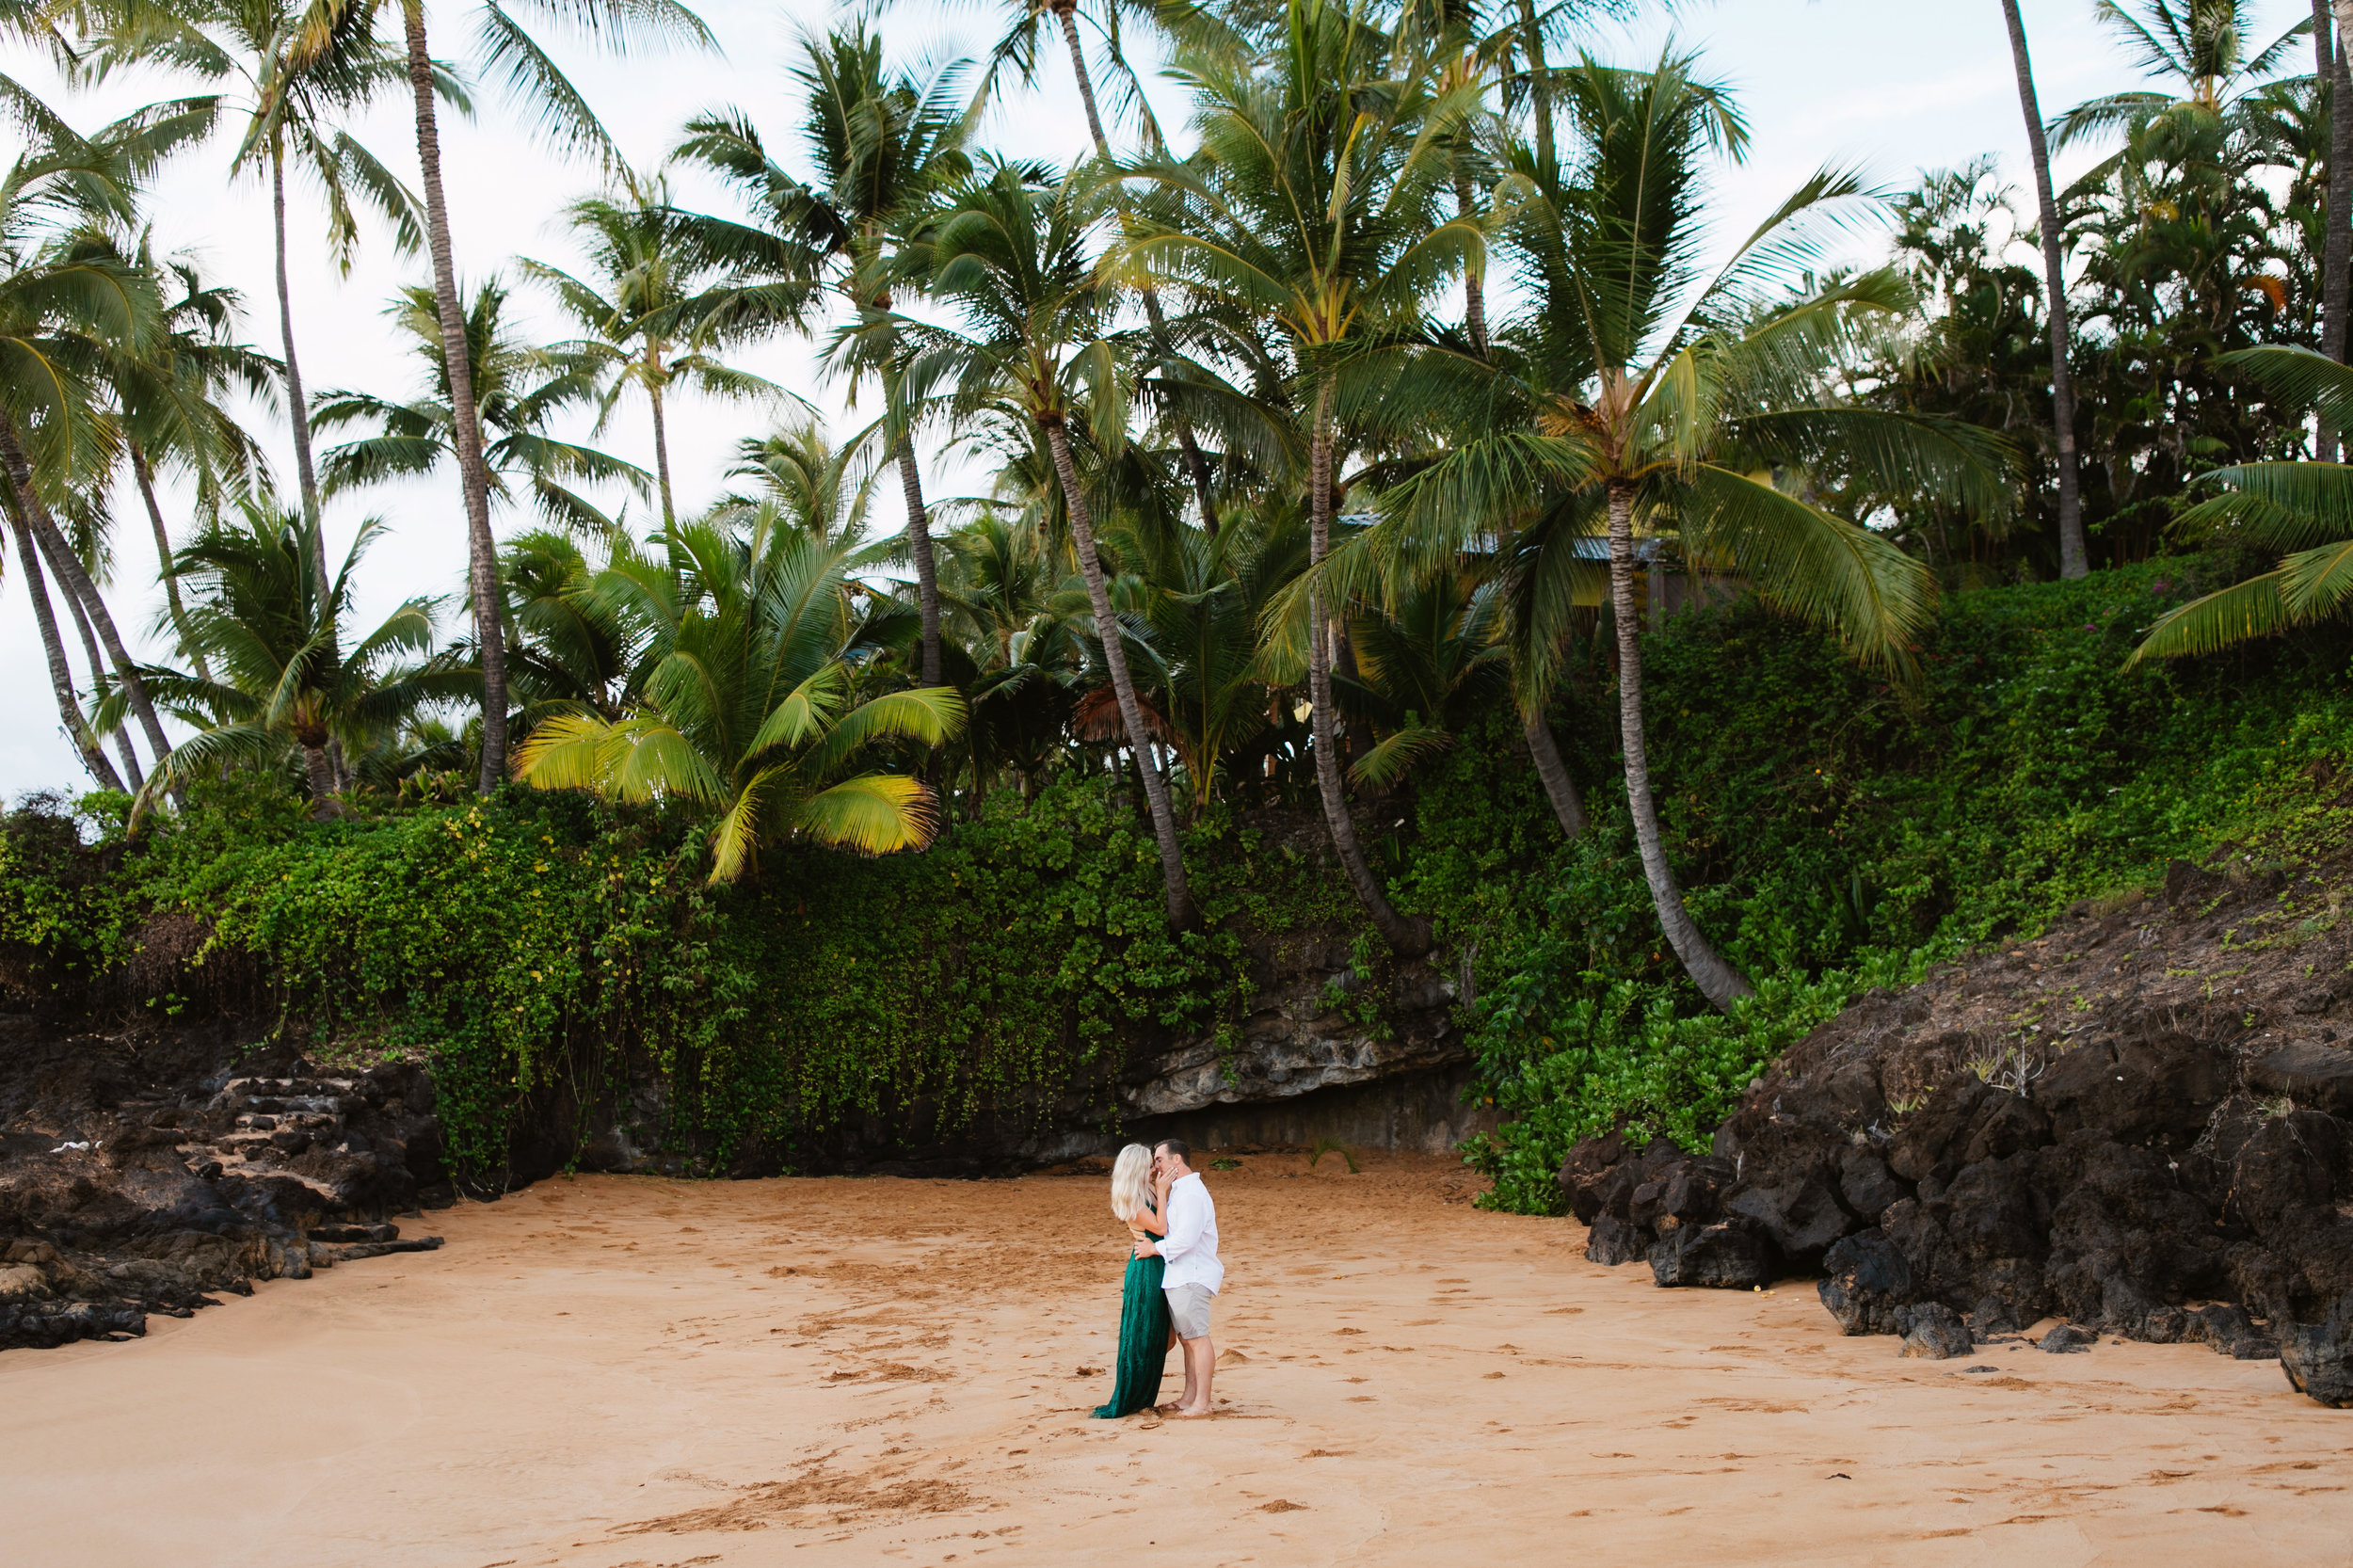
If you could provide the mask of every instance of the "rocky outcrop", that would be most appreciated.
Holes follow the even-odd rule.
[[[403,1237],[392,1217],[450,1201],[429,1076],[417,1064],[393,1063],[349,1074],[328,1074],[291,1055],[261,1060],[241,1071],[225,1038],[194,1037],[58,1035],[22,1018],[0,1020],[0,1106],[8,1112],[0,1140],[0,1349],[141,1335],[149,1313],[184,1317],[263,1278],[301,1278],[343,1261],[440,1246],[438,1237]]]
[[[2327,1403],[2353,1394],[2345,1370],[2353,1286],[2353,1002],[2346,941],[2330,932],[2335,884],[2175,865],[2165,904],[2147,899],[2102,915],[2085,906],[2038,939],[1948,966],[1908,993],[1873,995],[1817,1031],[1754,1082],[1704,1155],[1614,1135],[1577,1145],[1559,1173],[1570,1208],[1590,1224],[1589,1256],[1601,1263],[1650,1257],[1661,1284],[1719,1283],[1680,1267],[1688,1238],[1736,1224],[1769,1251],[1767,1269],[1818,1275],[1820,1300],[1848,1334],[1902,1334],[1906,1354],[1943,1353],[2052,1318],[2065,1320],[2044,1349],[2088,1349],[2103,1334],[2154,1342],[2196,1342],[2242,1359],[2281,1354],[2292,1381]]]
[[[2279,1347],[2283,1368],[2292,1385],[2319,1402],[2335,1408],[2353,1408],[2353,1291],[2347,1291],[2318,1324],[2291,1324]]]

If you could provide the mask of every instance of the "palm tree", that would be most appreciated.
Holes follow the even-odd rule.
[[[682,384],[709,396],[736,400],[776,399],[791,395],[766,379],[725,365],[715,351],[757,329],[740,316],[712,315],[723,299],[722,265],[694,249],[701,221],[671,207],[665,181],[625,170],[615,194],[576,200],[564,210],[565,221],[588,256],[593,282],[528,258],[520,264],[525,274],[549,287],[566,312],[588,335],[554,349],[600,366],[602,380],[597,433],[601,434],[624,391],[633,388],[644,394],[649,406],[662,516],[665,527],[676,521],[665,418],[665,398],[671,387]]]
[[[1174,749],[1183,761],[1196,811],[1209,803],[1232,758],[1270,728],[1271,690],[1277,682],[1279,659],[1262,655],[1257,629],[1277,595],[1306,568],[1308,549],[1307,526],[1294,508],[1236,511],[1217,531],[1178,526],[1159,538],[1131,529],[1122,552],[1130,568],[1118,586],[1149,633],[1158,711]]]
[[[932,538],[914,439],[925,399],[903,376],[888,337],[894,290],[919,282],[927,224],[939,194],[969,172],[970,120],[957,100],[962,68],[951,65],[925,76],[886,71],[881,36],[862,24],[823,38],[805,33],[793,74],[806,103],[801,133],[817,178],[806,183],[770,157],[752,121],[739,110],[693,120],[674,156],[717,174],[734,186],[755,214],[753,228],[737,232],[712,220],[701,231],[712,253],[738,259],[763,281],[742,291],[727,315],[799,328],[827,295],[856,314],[863,327],[836,362],[856,380],[872,375],[881,381],[886,411],[872,430],[900,475],[908,556],[916,574],[920,628],[920,679],[926,687],[940,682],[939,602]]]
[[[1399,53],[1361,14],[1331,0],[1289,0],[1284,40],[1261,69],[1224,56],[1193,56],[1182,69],[1195,91],[1200,149],[1190,166],[1152,165],[1147,171],[1184,201],[1183,225],[1150,229],[1130,245],[1130,253],[1197,290],[1221,292],[1276,323],[1288,339],[1307,450],[1311,565],[1322,560],[1333,545],[1336,393],[1344,366],[1389,353],[1416,335],[1429,296],[1484,245],[1478,221],[1438,218],[1440,198],[1454,194],[1450,134],[1478,103],[1475,84],[1444,84],[1433,58]],[[1307,668],[1317,777],[1326,823],[1353,887],[1389,945],[1408,956],[1429,947],[1428,925],[1397,914],[1365,859],[1346,802],[1332,694],[1332,643],[1320,593],[1309,591]]]
[[[488,795],[506,775],[508,746],[505,653],[489,507],[491,486],[469,360],[467,313],[460,296],[442,177],[440,129],[435,108],[438,71],[431,57],[423,0],[400,0],[433,276],[433,292],[452,417],[450,427],[467,517],[470,590],[483,675],[483,744],[477,789]],[[483,67],[503,77],[511,95],[523,104],[539,131],[562,149],[594,153],[611,170],[625,167],[608,133],[575,88],[509,8],[560,20],[608,48],[623,51],[632,44],[680,41],[698,47],[716,46],[706,25],[679,0],[591,0],[572,6],[557,0],[486,0],[476,12],[476,47]]]
[[[736,463],[728,470],[728,478],[754,480],[759,494],[731,493],[719,504],[721,508],[751,509],[764,504],[780,507],[797,528],[842,544],[863,542],[875,475],[858,473],[858,453],[854,446],[836,448],[827,438],[820,421],[812,414],[764,438],[745,438],[738,443]]]
[[[0,494],[0,511],[4,509],[18,553],[18,566],[44,648],[46,664],[62,725],[83,760],[86,769],[102,789],[125,793],[125,782],[106,758],[88,722],[76,691],[40,566],[39,549],[34,543],[14,487]]]
[[[517,776],[536,788],[584,788],[617,799],[681,798],[717,810],[711,881],[732,882],[755,867],[760,846],[798,836],[874,855],[923,845],[936,825],[934,804],[920,781],[907,775],[860,769],[882,743],[898,738],[935,747],[953,736],[965,714],[961,697],[944,687],[864,695],[853,656],[860,652],[859,624],[849,608],[848,580],[859,554],[787,524],[767,509],[747,537],[704,522],[664,531],[665,560],[620,548],[598,580],[598,594],[648,630],[644,676],[633,707],[617,720],[585,712],[552,715],[537,724],[517,755]]]
[[[2061,219],[2053,192],[2048,143],[2039,107],[2028,44],[2016,0],[2002,0],[2027,135],[2038,200],[2051,352],[2062,578],[2081,578],[2089,569],[2082,515],[2074,423],[2074,395],[2068,356],[2070,339],[2066,288],[2061,254]]]
[[[627,709],[645,640],[609,600],[596,591],[597,563],[592,562],[574,533],[553,529],[531,529],[512,536],[502,553],[502,579],[506,591],[506,620],[515,641],[514,686],[520,697],[520,724],[526,735],[550,713],[584,712],[618,719]]]
[[[1107,208],[1104,190],[1075,175],[1042,190],[1019,168],[996,165],[964,187],[932,240],[932,296],[962,317],[961,329],[900,317],[890,329],[916,356],[910,372],[919,381],[950,386],[949,404],[959,422],[988,421],[1013,440],[1040,440],[1049,454],[1131,756],[1143,781],[1159,853],[1170,926],[1181,930],[1194,919],[1174,813],[1133,680],[1073,448],[1073,423],[1095,450],[1113,453],[1124,443],[1130,391],[1122,343],[1110,331],[1114,293],[1088,254],[1089,239]]]
[[[193,638],[223,673],[217,680],[159,667],[142,672],[166,704],[199,730],[158,767],[135,807],[135,818],[145,813],[157,791],[221,765],[274,766],[291,753],[298,753],[315,820],[341,814],[330,744],[359,755],[434,704],[472,694],[472,674],[429,655],[434,640],[432,604],[421,599],[408,600],[376,628],[346,643],[343,627],[350,613],[356,566],[382,530],[374,520],[362,527],[323,597],[316,590],[319,533],[300,514],[284,515],[248,503],[235,518],[211,526],[180,553],[174,571],[191,585],[190,625]],[[120,721],[120,703],[112,698],[99,710],[102,728]]]
[[[341,0],[128,0],[91,44],[84,72],[94,81],[123,68],[159,65],[193,73],[210,84],[233,84],[246,124],[232,161],[232,172],[258,170],[269,181],[282,376],[302,509],[313,527],[319,524],[319,494],[306,394],[296,344],[289,280],[286,172],[290,161],[312,175],[327,200],[328,248],[347,276],[359,235],[357,206],[372,207],[388,221],[399,253],[413,254],[424,237],[413,196],[366,148],[336,124],[398,85],[406,72],[399,55],[375,37],[372,5]],[[464,108],[465,96],[444,73],[436,84],[444,100]],[[327,571],[324,555],[313,555],[315,568]]]
[[[2053,120],[2054,144],[2062,149],[2076,141],[2113,136],[2137,136],[2158,120],[2211,124],[2233,120],[2248,105],[2248,90],[2275,71],[2314,23],[2302,19],[2266,45],[2254,47],[2250,39],[2254,0],[2096,0],[2095,14],[2111,28],[2141,69],[2175,90],[2137,89],[2105,95],[2077,105]]]
[[[91,627],[157,760],[171,750],[144,685],[87,566],[57,524],[51,503],[97,485],[117,461],[122,433],[98,393],[110,369],[145,357],[162,331],[162,308],[149,275],[122,253],[107,231],[130,220],[140,182],[166,155],[209,130],[212,106],[201,101],[154,104],[83,138],[38,99],[0,78],[0,104],[26,132],[26,145],[0,179],[0,463],[11,490],[11,519],[65,727],[88,762],[95,754],[35,560],[46,561],[76,616]],[[104,783],[112,770],[92,768]]]
[[[1079,29],[1077,0],[1016,0],[1013,22],[991,53],[985,92],[994,95],[1001,68],[1009,65],[1022,83],[1034,83],[1037,68],[1037,33],[1045,16],[1052,15],[1063,36],[1096,155],[1109,167],[1114,160]],[[1165,145],[1121,47],[1122,17],[1198,40],[1211,30],[1207,16],[1189,8],[1138,3],[1134,0],[1101,0],[1100,28],[1109,45],[1109,56],[1127,104],[1142,122],[1146,152],[1158,156]],[[1168,417],[1206,528],[1214,534],[1220,521],[1209,466],[1198,444],[1191,421],[1181,408],[1171,406]],[[1166,375],[1180,371],[1156,289],[1147,282],[1140,290],[1154,347]]]
[[[2346,59],[2345,35],[2353,29],[2353,0],[2342,0],[2332,14],[2330,0],[2313,0],[2313,32],[2315,54],[2315,83],[2326,86],[2316,96],[2329,106],[2326,193],[2321,207],[2327,228],[2322,248],[2322,301],[2320,348],[2329,358],[2343,363],[2346,357],[2348,303],[2353,301],[2353,220],[2347,217],[2353,204],[2353,70]],[[2324,424],[2317,434],[2315,456],[2326,462],[2337,456],[2337,432]]]
[[[479,424],[496,434],[482,454],[493,496],[508,502],[528,497],[545,520],[596,536],[611,529],[614,522],[576,488],[583,484],[621,483],[645,495],[651,482],[644,470],[595,448],[558,440],[546,432],[551,422],[565,409],[595,401],[601,360],[576,347],[538,348],[523,341],[508,323],[506,289],[495,277],[479,287],[466,303],[467,380],[475,392]],[[437,298],[424,286],[410,286],[394,298],[386,312],[408,339],[424,372],[424,394],[403,404],[359,392],[323,392],[312,414],[319,429],[371,425],[376,432],[330,449],[323,467],[328,495],[393,478],[432,473],[462,449],[439,328]]]
[[[2206,477],[2223,487],[2222,493],[2186,510],[2180,519],[2184,527],[2226,529],[2241,543],[2283,553],[2277,568],[2181,605],[2159,616],[2128,661],[2202,654],[2336,617],[2353,607],[2353,467],[2324,461],[2239,464],[2212,471]],[[2265,346],[2223,356],[2223,365],[2242,370],[2284,402],[2314,408],[2325,426],[2353,429],[2353,370],[2322,354],[2294,346]]]
[[[1465,720],[1509,684],[1511,661],[1503,622],[1508,611],[1500,584],[1486,581],[1465,590],[1467,572],[1435,571],[1422,574],[1395,596],[1393,605],[1366,604],[1352,617],[1351,635],[1360,671],[1356,701],[1368,711],[1379,742],[1352,768],[1352,777],[1380,788],[1394,784],[1424,758],[1450,747]]]
[[[1926,569],[1879,536],[1830,514],[1775,480],[1838,466],[1896,492],[1932,486],[1993,511],[2007,504],[2004,451],[1981,432],[1824,400],[1821,390],[1859,315],[1893,313],[1909,302],[1897,279],[1879,273],[1779,296],[1817,257],[1817,234],[1805,220],[1864,194],[1852,177],[1826,169],[1801,185],[1709,277],[1697,276],[1705,155],[1740,148],[1745,130],[1720,90],[1694,79],[1690,60],[1670,56],[1649,72],[1611,69],[1590,59],[1555,74],[1577,141],[1558,186],[1530,178],[1517,191],[1513,235],[1530,301],[1502,368],[1424,394],[1478,406],[1493,424],[1401,485],[1351,565],[1360,579],[1403,568],[1506,531],[1534,602],[1520,614],[1540,645],[1562,615],[1590,520],[1605,518],[1627,800],[1641,856],[1662,928],[1700,991],[1719,1008],[1748,993],[1747,981],[1711,948],[1689,916],[1661,840],[1645,746],[1636,556],[1638,527],[1656,548],[1675,534],[1688,559],[1723,562],[1782,609],[1837,631],[1863,660],[1900,670],[1933,588]]]
[[[268,486],[268,467],[259,446],[228,411],[224,399],[233,391],[266,399],[279,384],[276,366],[233,337],[241,298],[233,288],[204,282],[194,261],[184,256],[161,263],[143,250],[140,260],[163,302],[163,330],[144,359],[118,358],[108,364],[125,460],[150,525],[175,637],[199,676],[211,679],[202,652],[191,640],[174,566],[174,551],[154,486],[158,463],[176,468],[194,482],[200,512],[216,513],[229,488],[249,491]]]

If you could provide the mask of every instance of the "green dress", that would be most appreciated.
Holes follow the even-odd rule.
[[[1117,1418],[1156,1405],[1162,1378],[1171,1321],[1161,1287],[1165,1262],[1159,1256],[1130,1257],[1125,1275],[1114,1390],[1111,1401],[1092,1412],[1096,1418]]]

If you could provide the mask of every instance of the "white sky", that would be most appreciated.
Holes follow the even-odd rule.
[[[1717,188],[1722,231],[1742,232],[1822,162],[1858,159],[1888,184],[1992,151],[2019,185],[2026,184],[2024,133],[1998,0],[1716,0],[1597,35],[1594,53],[1624,64],[1649,63],[1670,33],[1702,53],[1708,72],[1733,86],[1754,131],[1750,162],[1724,173]],[[853,14],[817,3],[711,0],[697,8],[722,41],[724,56],[655,55],[616,63],[543,33],[635,164],[657,163],[691,114],[726,104],[747,108],[780,161],[798,168],[797,106],[787,72],[797,33]],[[504,104],[485,88],[474,122],[443,122],[442,140],[459,274],[470,283],[526,254],[570,269],[579,262],[552,219],[559,204],[596,186],[594,169],[541,152]],[[430,277],[422,257],[405,262],[373,232],[347,280],[325,257],[316,204],[297,189],[290,212],[296,344],[309,388],[352,387],[401,397],[413,392],[411,357],[380,313],[395,287]],[[226,140],[184,156],[154,192],[153,227],[162,248],[196,251],[209,275],[246,292],[248,342],[278,351],[266,188],[229,178]],[[362,576],[361,624],[414,593],[456,594],[466,568],[462,509],[454,474],[329,503],[330,548],[339,551],[369,514],[390,522]],[[30,610],[11,559],[0,601],[0,796],[88,784],[59,725]],[[2023,0],[2044,113],[2137,83],[2121,51],[2093,24],[2091,0]],[[983,136],[1005,153],[1066,162],[1086,151],[1085,126],[1060,48],[1043,57],[1040,90],[1007,101]],[[765,427],[758,408],[686,402],[670,416],[672,465],[682,514],[716,496],[735,441]],[[1001,25],[1002,3],[910,0],[887,15],[883,33],[905,61],[984,50]],[[163,660],[169,649],[148,630],[161,600],[147,527],[135,511],[121,520],[109,602],[139,656]],[[120,79],[99,94],[67,95],[41,60],[16,50],[5,66],[86,129],[147,101],[195,88],[158,74]],[[804,393],[849,430],[838,393],[816,380],[808,345],[779,342],[741,355],[738,363]],[[351,127],[387,164],[414,184],[415,153],[404,93]],[[651,469],[650,430],[641,404],[625,405],[601,444]],[[428,6],[437,56],[463,57],[471,6]],[[544,300],[518,288],[522,325],[548,339],[570,334]],[[2258,0],[2265,41],[2310,11],[2303,0]],[[284,484],[292,486],[293,455],[281,424],[255,417]],[[684,174],[673,178],[675,200],[730,210],[708,184]],[[1156,82],[1153,100],[1172,134],[1184,119],[1181,95]],[[927,466],[935,491],[952,491],[968,478],[933,459]],[[166,494],[166,518],[177,533],[187,525],[187,498]],[[529,520],[520,510],[493,520],[502,532]],[[884,522],[896,525],[896,497],[882,498]]]

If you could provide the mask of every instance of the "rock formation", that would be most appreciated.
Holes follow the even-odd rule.
[[[1577,1145],[1559,1176],[1596,1262],[1648,1261],[1659,1285],[1746,1285],[1771,1272],[1818,1273],[1821,1301],[1849,1334],[1902,1334],[1907,1353],[1945,1354],[2052,1317],[2067,1320],[2043,1349],[2082,1349],[2103,1333],[2153,1342],[2201,1342],[2243,1360],[2282,1354],[2290,1379],[2324,1402],[2353,1402],[2353,985],[2329,878],[2232,875],[2175,863],[2163,904],[2148,898],[2103,914],[2083,905],[2038,940],[1971,955],[1902,995],[1875,993],[1809,1035],[1753,1084],[1704,1155],[1614,1135]],[[1692,1265],[1694,1255],[1759,1256],[1754,1266]]]
[[[450,1201],[429,1076],[414,1064],[390,1064],[348,1075],[328,1073],[285,1054],[242,1064],[216,1031],[172,1038],[58,1034],[24,1017],[0,1020],[0,1349],[142,1335],[149,1312],[184,1318],[223,1292],[249,1293],[254,1279],[300,1278],[342,1261],[440,1246],[438,1237],[403,1238],[392,1216]]]

